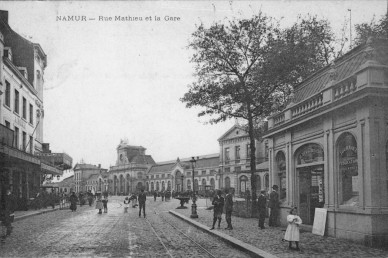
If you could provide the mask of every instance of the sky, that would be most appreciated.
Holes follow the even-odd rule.
[[[47,55],[48,64],[44,74],[45,83],[44,98],[44,142],[50,143],[51,152],[67,152],[73,159],[73,165],[81,161],[91,164],[101,164],[104,169],[116,163],[116,148],[122,139],[127,139],[130,145],[141,145],[147,149],[146,153],[157,162],[210,154],[219,152],[218,139],[235,124],[234,120],[214,125],[208,124],[206,117],[197,118],[200,108],[187,109],[180,99],[188,89],[188,85],[195,81],[193,65],[189,60],[193,52],[187,48],[190,36],[201,21],[208,27],[215,21],[226,21],[233,17],[248,18],[262,10],[266,15],[281,19],[282,26],[287,26],[296,21],[298,14],[312,14],[329,20],[335,32],[339,33],[346,19],[352,18],[352,24],[370,21],[375,14],[377,19],[387,12],[387,0],[371,1],[198,1],[30,1],[17,2],[0,0],[0,9],[9,11],[9,24],[16,32],[34,42],[40,44]],[[85,16],[87,21],[60,21],[57,16]],[[141,17],[142,21],[115,21],[115,16],[128,17]],[[166,21],[165,16],[176,17],[175,21]],[[159,22],[154,17],[161,17]]]

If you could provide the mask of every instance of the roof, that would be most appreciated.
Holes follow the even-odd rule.
[[[219,138],[216,140],[220,141],[222,140],[234,130],[237,129],[241,130],[246,134],[248,133],[245,130],[245,128],[238,124],[233,125],[227,132],[226,132]],[[240,135],[239,137],[241,137]]]
[[[369,44],[373,46],[377,45],[386,47],[387,43],[387,40],[376,40],[372,43],[367,43],[359,46],[350,51],[343,56],[335,60],[334,64],[325,67],[313,74],[294,88],[294,95],[293,102],[296,103],[300,102],[322,91],[331,79],[330,77],[333,69],[335,72],[335,81],[340,81],[354,74],[360,67],[363,64],[367,61],[364,50]]]
[[[103,169],[98,167],[98,166],[90,164],[84,164],[78,163],[74,166],[74,170],[78,169],[82,170],[80,169]]]
[[[176,164],[179,164],[183,166],[181,167],[187,168],[191,168],[191,164],[190,160],[193,158],[184,158],[184,159],[172,161],[161,162],[156,164],[157,165],[152,166],[148,173],[167,172],[169,172],[174,168]],[[219,154],[217,153],[218,154],[213,154],[201,156],[196,159],[196,164],[195,169],[207,168],[212,167],[217,167],[218,169],[219,163]]]
[[[156,165],[152,166],[148,173],[152,173],[165,172],[170,172],[175,165],[176,164],[175,162],[173,163],[158,165]]]
[[[97,180],[100,175],[98,174],[94,174],[90,175],[90,177],[86,180]]]
[[[139,164],[147,164],[151,165],[155,164],[155,162],[151,156],[152,155],[138,155],[131,157],[131,161],[130,159],[129,162]]]

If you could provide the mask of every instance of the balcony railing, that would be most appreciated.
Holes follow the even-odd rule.
[[[321,94],[317,94],[319,95],[316,95],[299,104],[291,109],[292,115],[292,117],[296,117],[312,111],[316,109],[321,106],[322,106],[323,102],[323,95]]]
[[[343,81],[336,85],[332,88],[333,92],[334,100],[336,100],[346,96],[352,93],[357,89],[356,84],[356,79],[352,77],[344,81]]]

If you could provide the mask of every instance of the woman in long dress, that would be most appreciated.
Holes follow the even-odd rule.
[[[99,211],[98,215],[99,214],[102,214],[103,204],[101,199],[101,195],[99,195],[96,202],[96,209],[100,210]]]
[[[75,196],[75,192],[72,192],[71,196],[70,197],[70,208],[72,211],[72,212],[76,211],[77,207],[77,203],[78,199],[76,195]]]
[[[295,242],[296,246],[295,250],[300,250],[299,248],[299,244],[300,236],[299,227],[302,223],[302,222],[301,218],[297,215],[296,216],[297,210],[296,206],[290,210],[290,214],[287,217],[288,226],[285,233],[284,240],[289,241],[289,249],[293,249],[292,246],[292,242]]]

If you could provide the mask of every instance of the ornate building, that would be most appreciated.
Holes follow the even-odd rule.
[[[270,183],[280,185],[285,193],[282,197],[281,211],[282,223],[292,206],[298,206],[303,223],[312,225],[314,221],[315,208],[327,208],[327,235],[361,241],[370,245],[380,245],[388,242],[388,86],[388,40],[368,40],[367,44],[358,46],[340,58],[332,65],[322,69],[298,85],[295,89],[294,98],[284,111],[269,118],[269,128],[264,137],[269,140]]]

